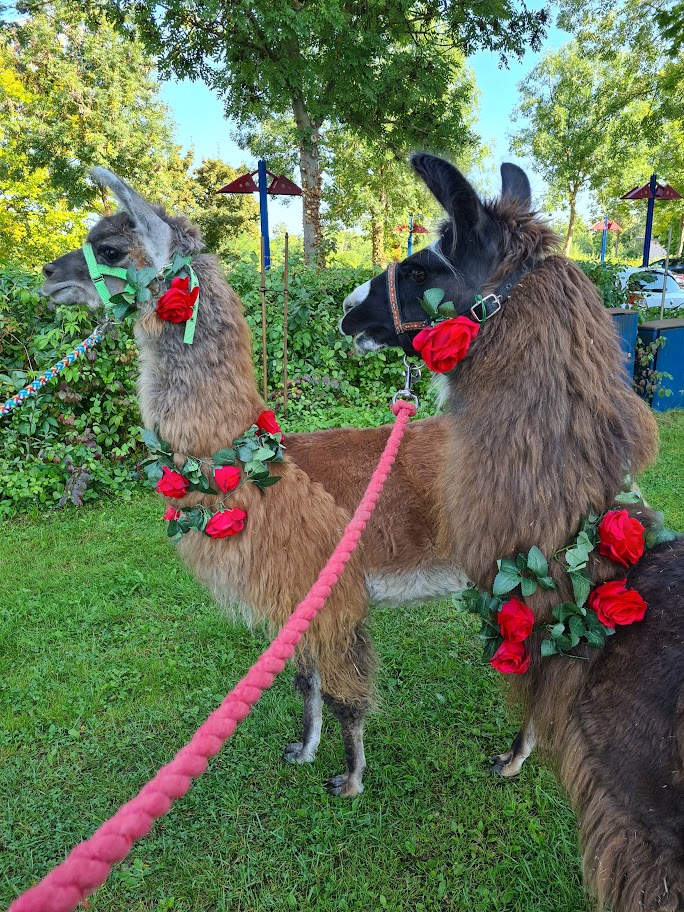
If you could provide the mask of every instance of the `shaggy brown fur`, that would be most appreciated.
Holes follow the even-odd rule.
[[[421,155],[416,168],[450,215],[441,242],[455,269],[451,272],[422,252],[400,265],[399,296],[405,321],[419,314],[410,282],[414,262],[428,272],[423,286],[442,288],[461,314],[468,313],[474,294],[493,292],[525,262],[530,267],[496,315],[484,323],[465,360],[448,376],[449,431],[444,496],[452,522],[442,525],[441,545],[477,585],[490,590],[497,569],[495,561],[537,545],[548,557],[574,539],[583,516],[611,508],[627,477],[633,477],[657,456],[657,429],[650,410],[632,391],[612,324],[592,283],[572,262],[550,253],[556,239],[530,210],[528,180],[508,170],[503,179],[517,183],[518,192],[490,204],[480,203],[467,181],[446,162]],[[584,661],[540,657],[538,633],[529,642],[533,663],[526,675],[509,675],[512,699],[524,708],[525,724],[511,751],[496,760],[504,775],[516,773],[535,741],[552,761],[578,812],[586,880],[613,912],[647,912],[684,910],[684,541],[648,551],[628,577],[650,605],[643,623],[617,629],[603,650],[576,649]],[[345,304],[343,327],[370,348],[373,343],[402,345],[394,330],[381,276],[361,300],[355,292]],[[573,597],[565,573],[556,561],[550,563],[561,592],[538,592],[527,600],[539,621],[549,622],[553,605]],[[624,568],[596,555],[590,568],[594,584],[626,576]],[[642,506],[629,508],[647,528],[654,522],[651,511]]]
[[[408,430],[390,480],[364,536],[363,546],[350,562],[322,612],[312,624],[295,658],[300,672],[295,682],[305,701],[305,738],[285,749],[287,758],[299,762],[313,760],[320,735],[320,715],[323,699],[341,723],[348,771],[330,782],[334,794],[354,794],[362,789],[363,759],[362,716],[372,701],[374,656],[366,630],[369,592],[384,602],[398,603],[394,593],[411,591],[415,601],[438,597],[463,586],[466,577],[439,550],[438,479],[441,475],[440,446],[449,418],[415,422]],[[257,391],[251,357],[250,334],[238,299],[226,283],[215,258],[199,254],[200,238],[184,219],[163,218],[115,176],[101,173],[127,211],[102,220],[88,235],[98,259],[121,252],[119,264],[152,262],[158,267],[170,261],[173,249],[192,256],[201,291],[194,343],[183,344],[183,326],[159,320],[151,303],[142,308],[135,328],[140,354],[139,400],[143,421],[180,453],[206,458],[246,430],[265,407]],[[182,537],[177,549],[194,573],[226,608],[237,608],[249,622],[263,622],[272,628],[280,627],[307,592],[340,539],[389,435],[388,426],[365,431],[342,430],[286,436],[285,461],[276,468],[282,479],[263,494],[252,485],[241,486],[229,503],[248,511],[246,530],[234,537],[217,541],[196,531]],[[79,249],[46,266],[44,292],[65,303],[85,303],[97,310],[99,302]],[[198,502],[213,507],[217,496],[193,493],[177,503],[181,508]]]

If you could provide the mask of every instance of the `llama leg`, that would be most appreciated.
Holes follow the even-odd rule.
[[[334,796],[353,796],[363,791],[362,779],[365,768],[365,756],[363,742],[363,720],[369,704],[353,704],[345,703],[324,693],[323,699],[340,724],[344,746],[346,766],[346,772],[327,780],[328,791]]]
[[[526,720],[513,742],[510,749],[506,753],[493,757],[491,761],[491,771],[504,777],[512,777],[518,774],[522,766],[536,744],[535,728],[532,718]]]
[[[298,672],[294,680],[294,686],[301,694],[303,702],[303,730],[302,741],[289,744],[285,748],[283,756],[285,760],[295,763],[301,763],[312,762],[315,758],[321,735],[323,702],[320,676],[316,670],[308,668]]]

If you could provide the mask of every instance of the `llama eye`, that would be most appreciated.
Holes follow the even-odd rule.
[[[113,263],[122,258],[123,254],[120,250],[111,246],[100,246],[98,249],[98,253],[103,260],[109,263]]]
[[[410,276],[415,282],[419,284],[425,282],[427,278],[427,273],[425,269],[421,267],[413,267],[411,270]]]

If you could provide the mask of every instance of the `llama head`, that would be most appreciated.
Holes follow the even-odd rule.
[[[525,227],[536,220],[531,210],[530,184],[524,172],[514,164],[501,165],[502,190],[500,199],[493,203],[482,202],[465,177],[450,162],[429,154],[416,154],[411,164],[449,216],[435,242],[398,264],[395,275],[397,303],[402,324],[427,324],[427,316],[421,301],[426,290],[436,288],[444,291],[443,300],[453,302],[456,314],[469,314],[477,295],[484,295],[495,289],[504,266],[510,263],[510,273],[527,259],[540,258],[552,235],[548,229],[526,235]],[[415,353],[411,342],[421,326],[399,333],[391,309],[385,272],[355,289],[343,302],[345,315],[341,323],[342,333],[353,336],[357,349],[362,352],[374,351],[386,346],[399,346],[408,354]]]
[[[97,181],[111,190],[120,207],[116,214],[102,218],[90,231],[86,240],[91,245],[96,261],[103,266],[120,268],[152,266],[160,270],[170,262],[175,251],[184,255],[197,253],[202,248],[199,231],[184,218],[174,218],[167,216],[162,208],[150,204],[127,184],[107,169],[97,167],[91,172]],[[102,302],[89,272],[83,249],[79,248],[64,255],[43,267],[44,282],[40,292],[61,304],[82,304],[94,311],[102,309]],[[125,279],[114,276],[105,276],[105,281],[110,294],[116,294],[124,289]]]

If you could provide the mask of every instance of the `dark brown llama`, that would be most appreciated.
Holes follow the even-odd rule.
[[[441,551],[439,491],[441,441],[445,441],[448,418],[417,421],[410,426],[382,498],[366,530],[360,551],[351,561],[323,611],[313,623],[296,656],[296,683],[305,704],[303,741],[288,745],[284,757],[293,762],[313,762],[320,738],[323,702],[328,705],[342,727],[347,771],[328,782],[332,794],[354,795],[361,791],[364,766],[363,717],[372,701],[374,657],[366,626],[369,599],[390,604],[425,601],[461,589],[467,580]],[[101,220],[87,236],[99,263],[122,268],[152,266],[161,271],[176,252],[190,256],[202,290],[193,344],[183,344],[183,324],[158,319],[154,299],[139,307],[135,329],[140,355],[139,399],[143,422],[170,443],[175,453],[206,457],[226,446],[253,424],[265,407],[255,385],[250,336],[239,299],[227,285],[217,259],[202,254],[199,233],[185,218],[172,218],[150,205],[115,175],[97,168],[96,177],[113,190],[122,211]],[[287,436],[284,462],[276,467],[281,480],[262,494],[251,485],[239,488],[231,502],[248,513],[243,533],[217,541],[198,531],[184,535],[177,547],[186,563],[223,606],[240,611],[246,620],[279,628],[311,586],[342,535],[387,440],[389,427],[366,430],[333,430]],[[43,293],[64,304],[85,304],[96,312],[102,305],[89,273],[83,251],[78,249],[45,266]],[[218,496],[194,493],[171,503],[184,508],[198,503],[215,508]],[[106,279],[113,294],[125,286],[121,278]]]
[[[531,209],[529,181],[516,165],[502,165],[502,198],[484,203],[457,169],[442,159],[421,153],[413,158],[413,166],[448,214],[437,241],[396,267],[396,299],[392,308],[385,273],[355,291],[345,300],[342,328],[363,352],[396,345],[409,354],[421,323],[427,324],[423,298],[425,289],[440,288],[458,315],[468,316],[481,295],[488,314],[464,359],[444,376],[448,417],[447,468],[444,478],[445,513],[454,520],[443,523],[441,545],[477,586],[491,590],[498,558],[512,558],[536,544],[548,558],[575,538],[583,516],[608,510],[625,484],[656,457],[657,429],[649,409],[631,390],[615,332],[592,283],[570,260],[552,253],[557,239]],[[540,658],[539,632],[531,640],[532,667],[524,674],[509,675],[512,698],[523,707],[524,724],[511,749],[494,760],[501,775],[515,775],[536,742],[553,763],[578,815],[587,883],[614,912],[674,912],[684,907],[684,543],[681,539],[651,549],[628,574],[628,581],[650,605],[642,622],[619,628],[603,649],[576,648],[580,662],[557,656]],[[538,622],[550,622],[552,606],[572,598],[565,571],[553,561],[559,592],[538,591],[527,600]],[[626,570],[605,558],[592,556],[591,574],[594,585],[626,576]],[[653,525],[653,514],[643,505],[628,508],[646,527]]]

